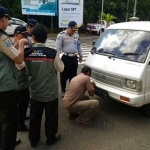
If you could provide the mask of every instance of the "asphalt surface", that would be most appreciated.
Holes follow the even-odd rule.
[[[128,106],[118,102],[111,99],[105,100],[95,95],[94,94],[94,98],[90,97],[90,99],[97,99],[100,105],[98,110],[93,120],[94,125],[90,126],[79,125],[75,122],[75,118],[70,119],[66,116],[67,112],[63,105],[61,96],[60,95],[60,82],[59,85],[59,132],[62,137],[55,145],[51,146],[47,146],[45,142],[46,140],[44,129],[44,114],[41,127],[41,138],[36,148],[33,149],[40,150],[150,150],[150,141],[149,143],[150,135],[150,118],[146,116],[143,108],[136,108]],[[16,150],[33,150],[29,143],[28,136],[28,132],[18,132],[18,136],[22,141],[22,143],[16,146]],[[80,72],[82,65],[83,64],[79,65],[78,73]],[[89,39],[84,39],[87,41],[93,40],[93,38]],[[26,124],[29,125],[29,121],[27,119]],[[29,113],[29,108],[28,109],[28,115]],[[58,79],[59,81],[59,74]]]
[[[149,140],[150,136],[149,131],[150,133],[150,118],[146,116],[142,108],[134,108],[120,103],[110,99],[109,100],[105,100],[95,95],[93,98],[91,97],[90,99],[95,99],[99,100],[100,105],[98,110],[93,120],[94,125],[90,126],[86,126],[80,125],[75,122],[75,118],[70,119],[66,116],[67,112],[63,105],[61,96],[59,95],[59,132],[62,137],[59,142],[52,146],[46,146],[45,142],[46,140],[44,129],[44,114],[43,117],[41,129],[41,138],[36,148],[33,149],[40,150],[149,150],[150,144]],[[16,150],[31,150],[34,148],[31,148],[28,139],[28,132],[18,132],[18,136],[23,142],[17,146]],[[79,73],[82,66],[79,64]],[[60,83],[59,85],[59,93],[60,95]],[[29,121],[26,121],[27,126],[29,123]]]

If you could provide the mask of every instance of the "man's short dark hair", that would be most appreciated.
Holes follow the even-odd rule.
[[[47,30],[44,25],[36,25],[33,29],[32,33],[31,33],[34,37],[35,35],[35,39],[37,42],[44,43],[46,42],[48,33],[47,34]]]
[[[89,72],[91,73],[91,68],[87,66],[85,66],[81,69],[81,73],[84,73],[85,74]]]

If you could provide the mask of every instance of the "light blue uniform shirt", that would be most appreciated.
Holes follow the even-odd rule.
[[[67,31],[66,30],[61,32],[57,35],[56,44],[56,50],[57,50],[59,54],[63,52],[70,54],[77,53],[80,55],[78,56],[82,56],[81,43],[79,39],[79,35],[78,33],[74,33],[72,36],[68,35]]]

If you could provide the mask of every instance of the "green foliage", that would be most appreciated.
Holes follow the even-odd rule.
[[[115,16],[108,13],[106,15],[103,11],[103,16],[102,14],[103,18],[102,18],[104,21],[105,19],[107,23],[115,19],[117,19],[117,17],[115,17]],[[102,19],[100,18],[99,16],[99,19]]]

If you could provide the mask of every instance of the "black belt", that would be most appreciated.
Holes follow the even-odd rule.
[[[73,54],[65,53],[64,51],[63,55],[67,56],[74,57],[78,54],[76,53],[71,53]]]

